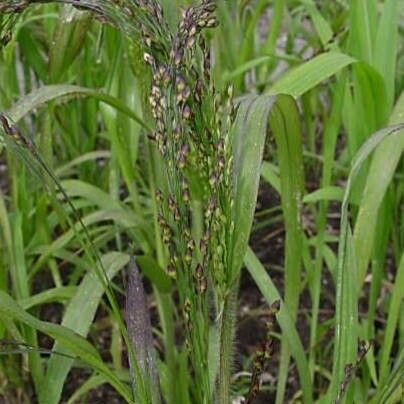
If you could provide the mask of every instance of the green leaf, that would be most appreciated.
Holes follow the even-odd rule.
[[[80,197],[89,201],[96,206],[102,209],[109,209],[119,211],[124,209],[124,205],[112,198],[110,194],[91,184],[78,180],[65,180],[61,182],[61,184],[65,191],[67,195],[71,198]],[[127,212],[128,214],[133,213],[128,210]],[[134,220],[137,215],[133,214]]]
[[[303,176],[302,143],[299,117],[295,101],[290,95],[268,96],[250,96],[242,102],[239,108],[236,121],[233,144],[234,158],[234,185],[235,195],[233,216],[234,224],[234,233],[231,262],[233,280],[237,278],[248,244],[255,207],[261,170],[263,149],[268,129],[268,125],[276,141],[280,171],[280,183],[282,206],[285,221],[286,233],[285,253],[286,293],[285,301],[293,319],[296,315],[300,291],[300,280],[302,241],[302,235],[300,219],[300,212],[304,181]],[[287,364],[290,358],[285,344],[282,366],[282,383],[286,380]]]
[[[373,67],[366,63],[362,62],[357,62],[352,69],[352,81],[346,86],[343,110],[344,123],[348,132],[347,139],[350,157],[353,158],[361,145],[365,142],[370,135],[385,125],[389,116],[389,112],[387,109],[385,85],[382,76]]]
[[[114,221],[123,228],[129,230],[133,228],[136,229],[139,225],[131,213],[124,210],[98,210],[82,218],[82,223],[87,227],[88,227],[94,224],[110,220]],[[37,272],[48,258],[57,253],[60,249],[65,247],[79,232],[83,232],[82,224],[80,222],[76,222],[71,228],[57,238],[50,244],[34,250],[34,252],[40,253],[40,256],[31,269],[30,275]]]
[[[379,403],[394,404],[399,403],[404,391],[403,386],[404,362],[404,346],[400,351],[395,362],[394,367],[385,382],[378,385],[378,389],[376,394],[369,403],[371,404],[381,404]]]
[[[238,111],[234,128],[233,148],[234,158],[234,192],[235,196],[233,212],[234,227],[231,264],[231,278],[236,279],[243,262],[244,257],[248,244],[255,208],[259,183],[264,145],[267,133],[268,116],[271,109],[276,101],[276,97],[265,96],[257,97],[252,96],[241,103]]]
[[[399,19],[398,0],[386,0],[384,3],[378,26],[374,50],[374,65],[375,67],[383,77],[386,87],[387,95],[387,106],[389,110],[393,104],[394,94],[394,84],[395,84],[398,44]]]
[[[385,328],[385,333],[383,343],[381,347],[380,371],[379,375],[380,383],[384,383],[387,378],[389,369],[389,361],[397,325],[399,318],[401,308],[402,308],[404,296],[404,253],[401,258],[395,279],[388,312],[387,324]]]
[[[282,304],[279,314],[277,316],[277,320],[282,331],[282,335],[288,342],[292,355],[295,359],[304,399],[304,403],[313,403],[312,394],[312,383],[307,361],[301,341],[294,325],[294,322],[285,304]],[[252,250],[248,247],[244,262],[248,270],[265,299],[270,304],[276,300],[281,300],[281,297],[272,280],[261,263]]]
[[[75,293],[77,288],[74,286],[66,286],[64,287],[60,287],[49,289],[21,300],[20,299],[19,304],[26,310],[27,310],[33,307],[48,303],[55,302],[62,302],[71,298]]]
[[[155,285],[160,292],[165,293],[169,293],[171,290],[171,279],[164,270],[160,267],[155,259],[151,256],[145,256],[136,256],[136,262],[140,268],[142,273]]]
[[[375,37],[377,26],[377,11],[376,0],[368,0],[366,1],[353,1],[350,5],[349,9],[350,17],[350,25],[349,46],[351,54],[352,54],[360,60],[369,63],[371,66],[373,59],[373,45],[375,42]]]
[[[65,85],[50,85],[41,87],[33,91],[29,94],[23,97],[11,108],[5,113],[12,121],[17,122],[34,109],[41,107],[42,105],[54,100],[65,101],[72,98],[83,97],[92,97],[109,105],[124,113],[146,129],[149,129],[148,125],[134,112],[117,98],[97,90],[71,85],[63,84]]]
[[[270,56],[264,56],[249,60],[246,62],[242,64],[232,71],[230,72],[225,72],[222,79],[224,83],[233,80],[240,75],[241,75],[265,63],[266,63],[272,59]]]
[[[321,201],[343,201],[344,191],[341,187],[335,186],[328,186],[323,188],[318,189],[304,196],[303,201],[305,203],[315,203]]]
[[[332,39],[333,35],[332,29],[327,21],[321,14],[317,8],[316,4],[315,4],[314,0],[299,0],[304,5],[308,12],[312,20],[320,39],[323,46],[327,45],[330,40]]]
[[[61,325],[67,328],[82,336],[86,336],[92,323],[101,298],[104,292],[103,287],[98,278],[93,272],[89,272],[85,276],[77,290],[76,294],[68,305]],[[56,355],[52,355],[47,364],[47,372],[39,392],[39,400],[43,403],[59,403],[64,383],[68,373],[73,365],[74,360]],[[102,262],[109,278],[112,279],[129,261],[129,255],[116,252],[112,252],[102,257]],[[59,352],[65,352],[61,343],[57,341],[52,349]]]
[[[112,385],[128,403],[133,403],[131,392],[129,388],[116,376],[115,372],[111,371],[107,365],[105,365],[96,349],[86,339],[69,329],[65,327],[37,319],[22,309],[7,293],[0,291],[0,316],[16,321],[19,321],[55,339],[66,351],[70,355],[75,356],[87,365],[98,372],[105,377],[106,381]],[[49,385],[46,387],[50,388],[53,386]]]
[[[270,128],[276,142],[280,173],[281,191],[281,202],[286,231],[285,250],[285,300],[293,319],[297,311],[300,289],[301,252],[302,248],[301,208],[304,189],[304,178],[303,159],[302,138],[300,124],[300,119],[295,101],[289,96],[280,95],[270,113],[269,122]]]
[[[333,375],[330,389],[331,395],[330,402],[334,402],[340,393],[339,389],[344,377],[344,370],[346,365],[355,363],[357,352],[357,320],[358,322],[357,305],[358,294],[357,285],[357,272],[355,251],[353,247],[351,230],[345,213],[341,220],[341,230],[339,244],[336,279],[336,303],[335,326],[335,341],[333,365]]]
[[[280,194],[281,193],[281,189],[279,174],[279,170],[273,165],[265,161],[263,161],[261,169],[261,177],[267,182]]]
[[[334,75],[347,66],[357,61],[348,55],[336,52],[328,52],[315,57],[312,59],[289,71],[276,82],[269,91],[269,94],[278,94],[280,93],[289,94],[294,97],[298,97],[315,87],[320,83]]]
[[[353,185],[365,161],[382,141],[387,137],[396,134],[403,126],[397,125],[382,129],[374,134],[361,148],[358,152],[353,161],[351,171],[347,183],[341,210],[341,222],[336,282],[336,307],[335,330],[335,340],[332,381],[330,386],[328,400],[333,403],[339,396],[339,392],[340,386],[344,378],[345,365],[355,363],[357,355],[356,343],[358,336],[358,298],[360,287],[358,283],[357,260],[354,242],[352,238],[351,229],[348,218],[349,200],[353,189]]]
[[[235,197],[233,213],[234,227],[234,236],[232,248],[232,276],[235,280],[241,267],[249,239],[255,208],[261,171],[263,150],[268,129],[268,123],[277,143],[281,174],[280,177],[285,215],[291,214],[293,223],[290,228],[294,227],[297,219],[296,204],[302,199],[303,179],[303,171],[300,128],[297,108],[294,99],[288,95],[268,96],[250,96],[242,102],[239,109],[234,127],[233,149],[234,157],[234,189]]]
[[[72,394],[67,402],[67,404],[73,404],[79,402],[80,402],[79,399],[86,395],[88,392],[102,385],[106,382],[104,377],[100,375],[96,374],[91,376]]]
[[[68,6],[64,6],[61,11],[54,32],[49,53],[49,60],[48,64],[49,74],[49,81],[53,83],[60,81],[61,77],[68,69],[83,47],[83,42],[90,26],[91,22],[91,15],[89,14]]]
[[[366,184],[364,189],[356,222],[354,232],[354,238],[355,248],[357,252],[359,279],[360,284],[363,283],[366,273],[373,246],[378,212],[389,185],[392,180],[404,150],[404,124],[403,129],[399,131],[393,136],[387,137],[378,147],[372,159],[371,165],[366,180]],[[404,121],[404,92],[397,102],[396,106],[390,119],[390,124],[397,124]]]
[[[109,159],[111,156],[111,152],[106,150],[96,150],[98,151],[93,151],[83,154],[63,165],[55,169],[55,176],[60,177],[67,174],[66,172],[81,164],[85,162],[94,160],[99,159]]]

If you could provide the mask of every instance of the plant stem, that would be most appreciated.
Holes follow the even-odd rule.
[[[217,404],[230,404],[230,380],[232,364],[233,348],[233,342],[235,330],[235,324],[237,304],[237,299],[239,287],[239,278],[223,301],[223,310],[221,318],[220,331],[220,354],[219,375],[217,383]]]

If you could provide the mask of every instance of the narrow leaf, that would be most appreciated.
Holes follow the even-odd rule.
[[[389,136],[382,142],[375,152],[366,180],[366,184],[363,193],[359,211],[354,230],[354,242],[357,253],[359,277],[360,284],[362,284],[366,274],[367,268],[372,251],[377,220],[377,214],[387,190],[392,180],[404,150],[404,124],[401,130],[396,133],[395,136]],[[390,124],[398,124],[404,121],[404,92],[397,102],[396,106],[390,119]]]
[[[334,52],[328,52],[315,57],[312,59],[289,71],[276,82],[269,91],[269,94],[276,94],[283,93],[292,95],[294,97],[298,97],[315,87],[320,83],[334,75],[347,66],[355,62],[355,59],[345,54]]]
[[[67,307],[65,314],[61,324],[78,334],[86,336],[93,320],[99,303],[104,291],[102,285],[97,277],[93,272],[89,272],[84,278],[77,290],[75,295]],[[68,373],[73,365],[73,360],[54,355],[52,355],[47,365],[48,370],[42,384],[42,388],[39,393],[39,399],[47,403],[59,403],[64,383]],[[129,255],[113,252],[102,257],[102,261],[105,268],[110,279],[129,262]],[[57,341],[53,348],[54,350],[63,352],[63,344]]]
[[[50,85],[41,87],[33,91],[19,100],[13,107],[6,112],[6,114],[12,121],[16,122],[33,110],[51,101],[58,100],[66,101],[72,98],[83,97],[93,97],[111,106],[124,113],[146,129],[148,129],[148,125],[134,112],[117,98],[97,90],[71,85],[64,84],[62,85]]]
[[[121,382],[114,372],[109,369],[109,368],[102,360],[96,349],[85,339],[68,328],[58,325],[39,320],[22,309],[9,295],[0,290],[0,316],[17,321],[19,321],[57,340],[59,344],[65,348],[68,354],[77,357],[87,365],[94,369],[104,376],[107,381],[118,391],[127,402],[133,403],[131,393],[127,386]],[[48,389],[53,386],[47,385]]]
[[[310,374],[307,361],[302,344],[291,317],[285,305],[282,303],[280,311],[277,317],[279,324],[281,328],[283,337],[287,340],[293,357],[294,357],[298,371],[304,399],[304,403],[312,403],[312,382],[310,379]],[[252,250],[248,247],[244,262],[248,270],[265,299],[270,304],[276,300],[281,300],[281,297],[270,277],[261,263]]]

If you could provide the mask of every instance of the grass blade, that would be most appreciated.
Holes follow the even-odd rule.
[[[387,97],[387,106],[389,110],[393,104],[395,82],[396,64],[398,37],[398,23],[399,15],[398,6],[399,0],[388,0],[384,2],[383,9],[379,22],[377,32],[374,53],[374,65],[375,67],[383,77],[386,87]]]
[[[341,400],[341,395],[340,386],[344,379],[345,367],[346,365],[355,363],[357,355],[356,343],[358,336],[358,329],[357,306],[358,302],[357,261],[355,247],[352,237],[351,230],[348,218],[349,201],[353,188],[353,184],[366,160],[380,143],[388,136],[396,135],[402,129],[404,125],[397,125],[385,128],[375,133],[361,148],[358,152],[352,164],[352,168],[347,183],[341,210],[341,224],[338,257],[337,272],[336,299],[335,340],[332,381],[330,386],[328,399],[332,401]]]
[[[342,69],[357,61],[348,55],[336,52],[328,52],[315,57],[312,59],[289,71],[275,83],[269,91],[269,94],[276,94],[283,93],[292,95],[294,97],[298,97],[315,87],[323,81],[339,72]]]
[[[370,402],[372,404],[386,403],[391,404],[399,403],[403,393],[403,388],[404,360],[404,346],[400,352],[395,362],[394,367],[392,371],[389,375],[386,381],[378,386],[378,390],[376,394]]]
[[[75,295],[67,307],[65,314],[62,321],[62,325],[80,335],[86,336],[92,323],[101,298],[104,292],[103,286],[97,277],[93,272],[88,272],[78,288]],[[46,403],[59,403],[65,380],[70,369],[73,364],[73,360],[54,355],[52,355],[48,362],[46,375],[43,380],[42,387],[39,393],[39,401]],[[129,261],[129,255],[114,252],[103,256],[102,259],[104,266],[110,279],[126,265]],[[61,344],[56,342],[53,349],[57,351],[64,352]]]
[[[244,257],[252,224],[261,170],[263,149],[267,133],[267,123],[276,140],[280,169],[280,181],[282,204],[285,221],[286,233],[285,263],[286,283],[286,294],[285,301],[293,319],[295,319],[299,300],[300,289],[301,245],[302,241],[301,236],[300,212],[304,181],[303,176],[302,146],[298,112],[295,102],[291,96],[281,94],[276,97],[264,95],[260,97],[252,97],[242,102],[239,109],[235,126],[236,130],[234,140],[235,201],[234,207],[235,237],[232,249],[233,253],[233,269],[239,268]],[[282,401],[284,383],[286,379],[289,357],[287,345],[284,346],[282,358],[282,375],[278,388],[279,394],[278,399]]]
[[[389,368],[389,361],[395,333],[399,317],[400,310],[402,306],[404,297],[404,254],[403,254],[398,268],[389,306],[387,322],[383,344],[381,350],[380,370],[379,379],[382,384],[387,379]]]
[[[67,350],[68,354],[76,356],[82,361],[103,375],[108,382],[123,396],[128,403],[133,403],[130,389],[123,383],[120,380],[114,372],[110,370],[108,366],[104,364],[95,348],[85,339],[71,330],[65,327],[39,320],[22,309],[9,295],[0,290],[0,316],[9,319],[19,321],[57,340],[61,346]],[[51,387],[49,384],[47,387]]]
[[[234,192],[235,196],[234,207],[234,237],[232,249],[233,254],[232,259],[233,279],[236,279],[242,264],[247,247],[253,219],[258,190],[261,169],[263,150],[267,133],[268,114],[276,101],[276,97],[264,96],[259,97],[251,97],[245,101],[240,105],[235,124],[233,145],[234,161]]]
[[[144,128],[149,129],[148,125],[133,111],[117,98],[97,90],[82,87],[73,85],[62,84],[58,85],[52,85],[44,86],[32,92],[24,97],[5,113],[12,121],[17,122],[31,111],[51,101],[61,99],[65,101],[72,98],[83,97],[92,97],[109,105],[124,113]]]
[[[355,248],[357,252],[359,279],[360,284],[362,284],[366,274],[368,265],[372,251],[377,220],[377,213],[392,179],[404,150],[404,129],[396,135],[385,139],[375,152],[366,180],[366,184],[363,193],[359,211],[354,230],[354,238]],[[396,106],[390,119],[390,124],[397,124],[404,121],[404,92],[397,102]]]
[[[278,322],[282,330],[282,334],[288,342],[292,355],[295,359],[298,370],[300,382],[303,393],[304,403],[312,403],[312,384],[307,361],[301,341],[294,325],[294,322],[286,306],[282,304],[279,314],[277,316]],[[268,304],[270,304],[276,300],[281,300],[280,295],[267,272],[252,250],[248,248],[244,261],[247,268]]]
[[[333,35],[332,29],[326,19],[322,16],[320,12],[317,8],[317,6],[313,0],[301,0],[301,3],[304,5],[308,12],[315,28],[319,36],[321,43],[323,46],[327,45],[330,40],[332,39]]]

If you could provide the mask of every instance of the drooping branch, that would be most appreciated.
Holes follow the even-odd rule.
[[[12,29],[19,16],[31,5],[48,3],[65,4],[71,5],[79,9],[92,12],[97,19],[102,22],[111,24],[124,33],[133,40],[144,42],[145,38],[149,38],[153,39],[153,43],[158,46],[158,50],[163,53],[168,53],[171,36],[169,28],[163,16],[162,9],[159,3],[154,0],[137,0],[133,1],[125,0],[4,0],[0,5],[0,46],[6,44],[11,38]]]

